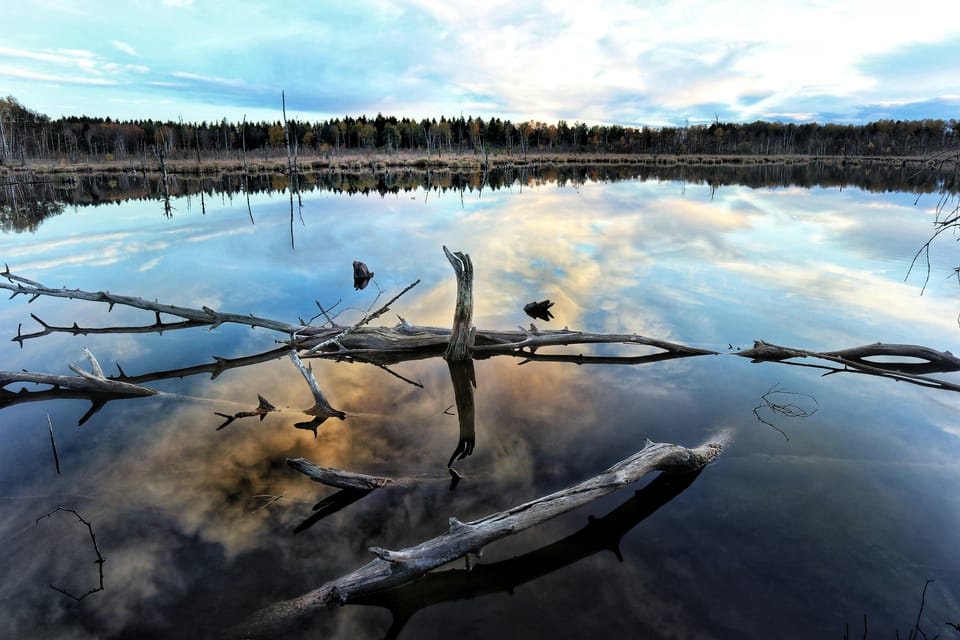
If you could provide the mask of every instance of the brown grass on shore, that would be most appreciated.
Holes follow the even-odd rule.
[[[683,155],[627,154],[587,154],[568,152],[538,152],[526,154],[498,152],[489,155],[487,168],[517,168],[543,166],[612,165],[706,166],[727,165],[786,165],[822,163],[854,167],[877,165],[892,165],[904,167],[954,170],[957,166],[957,157],[921,157],[776,155],[718,155],[696,154]],[[393,153],[352,151],[320,154],[302,154],[296,159],[299,171],[372,172],[392,170],[422,170],[480,172],[484,170],[484,156],[474,153],[433,153],[402,151]],[[0,176],[21,173],[44,174],[142,173],[154,174],[159,172],[159,162],[155,157],[131,157],[123,159],[93,159],[71,162],[66,159],[29,160],[24,164],[0,165]],[[168,173],[184,175],[215,175],[237,173],[287,173],[288,163],[286,156],[248,153],[246,158],[205,157],[199,162],[194,158],[167,158],[166,163]]]

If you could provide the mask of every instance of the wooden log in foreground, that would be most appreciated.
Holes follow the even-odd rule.
[[[372,546],[369,550],[377,557],[359,569],[331,581],[312,591],[292,599],[276,603],[256,613],[231,635],[244,638],[271,637],[320,609],[329,605],[349,603],[356,598],[402,585],[421,576],[434,569],[468,554],[478,552],[489,543],[541,523],[591,502],[634,482],[651,471],[678,473],[700,470],[722,452],[723,443],[715,442],[691,449],[677,445],[647,442],[643,449],[595,476],[562,490],[467,523],[450,517],[448,532],[412,547],[395,551]]]

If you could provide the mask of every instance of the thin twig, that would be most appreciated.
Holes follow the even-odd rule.
[[[256,495],[251,497],[256,498],[269,498],[269,500],[251,512],[254,513],[258,512],[261,510],[266,508],[276,502],[284,498],[287,492],[285,492],[279,495]]]
[[[922,615],[925,604],[925,597],[928,586],[936,580],[928,579],[925,584],[922,591],[920,604],[915,624],[908,635],[908,640],[915,640],[919,635],[926,639],[926,634],[921,630],[920,625]]]
[[[35,524],[59,511],[63,511],[72,513],[76,516],[78,520],[86,526],[89,532],[92,544],[97,557],[95,561],[99,568],[99,586],[91,589],[79,596],[72,593],[63,588],[50,584],[50,588],[79,602],[91,594],[104,590],[104,582],[103,565],[105,561],[99,549],[91,523],[86,520],[74,509],[60,506],[55,509],[37,518]]]
[[[761,396],[763,403],[753,408],[753,413],[759,421],[771,427],[778,432],[789,442],[789,438],[785,432],[776,425],[762,417],[759,412],[760,409],[765,407],[775,414],[780,414],[786,417],[797,418],[804,418],[813,415],[818,409],[816,408],[811,411],[792,403],[781,403],[773,402],[770,398],[776,394],[787,395],[793,395],[805,397],[811,400],[819,406],[819,402],[812,396],[808,394],[797,392],[786,391],[780,388],[777,382],[765,393]]]
[[[51,445],[56,468],[58,476],[61,476],[61,471],[59,459],[54,437],[52,422],[49,414],[47,414],[48,426]]]
[[[418,279],[406,287],[381,307],[375,311],[364,316],[361,320],[340,332],[336,335],[312,347],[303,354],[306,355],[311,355],[336,342],[345,336],[359,328],[367,324],[374,319],[382,315],[389,310],[390,305],[415,286],[421,282]]]

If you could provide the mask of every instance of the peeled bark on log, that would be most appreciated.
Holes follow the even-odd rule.
[[[648,442],[643,449],[592,478],[557,492],[468,523],[450,517],[448,532],[413,547],[395,551],[372,546],[370,550],[377,558],[351,573],[327,583],[315,590],[296,598],[277,603],[257,613],[236,632],[243,637],[271,637],[280,630],[327,605],[348,603],[357,598],[404,584],[422,576],[431,570],[470,553],[476,553],[488,544],[577,508],[633,482],[651,471],[685,473],[701,469],[722,453],[722,443],[712,443],[693,449],[671,444]]]

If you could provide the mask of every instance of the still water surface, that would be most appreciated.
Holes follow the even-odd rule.
[[[632,366],[530,362],[504,357],[476,361],[476,449],[456,466],[464,477],[452,492],[445,466],[459,439],[449,372],[441,358],[396,364],[390,371],[368,365],[313,361],[314,371],[329,400],[348,419],[327,421],[316,434],[294,427],[313,400],[301,375],[286,358],[225,372],[151,381],[159,397],[111,402],[78,428],[90,402],[67,400],[12,405],[0,415],[0,637],[75,638],[210,637],[271,602],[296,596],[367,562],[372,544],[396,550],[442,533],[450,516],[471,520],[585,479],[641,448],[645,439],[695,446],[727,432],[731,443],[719,459],[672,499],[633,495],[649,480],[486,549],[473,576],[457,572],[400,597],[396,617],[380,606],[349,606],[318,613],[307,638],[382,638],[391,628],[403,638],[506,637],[808,638],[862,635],[865,616],[873,638],[911,630],[928,579],[921,629],[945,635],[944,621],[960,621],[959,396],[888,380],[750,360],[732,355],[758,339],[810,350],[832,350],[874,342],[907,343],[957,351],[960,303],[952,241],[933,245],[930,282],[921,296],[924,269],[905,280],[911,259],[931,232],[936,196],[830,188],[711,186],[675,181],[628,180],[460,192],[416,189],[381,196],[307,191],[292,218],[287,195],[267,192],[244,197],[177,197],[169,219],[156,199],[69,209],[44,221],[33,231],[0,235],[0,258],[16,273],[51,286],[99,290],[296,322],[340,301],[342,323],[420,279],[381,322],[450,326],[456,283],[440,247],[469,252],[475,266],[475,324],[486,329],[528,326],[524,303],[550,298],[556,319],[539,327],[644,335],[722,352],[718,355]],[[82,347],[89,347],[110,375],[118,364],[131,376],[267,351],[278,336],[261,329],[223,326],[158,334],[52,336],[0,345],[3,369],[68,373],[69,362],[86,367]],[[17,297],[0,304],[0,325],[9,336],[38,329],[30,313],[53,325],[149,325],[153,314],[91,303]],[[314,504],[333,492],[288,469],[283,460],[299,455],[326,466],[397,478],[399,485],[375,492],[294,535]],[[48,585],[79,594],[99,585],[88,530],[67,512],[34,521],[59,506],[75,509],[92,524],[104,560],[104,590],[75,603]],[[258,392],[282,410],[263,419],[243,418],[220,430],[217,414],[254,409]],[[772,397],[810,414],[803,419],[770,412],[760,397],[774,387],[790,393]],[[352,289],[351,261],[364,260],[377,275],[367,290]],[[580,534],[589,517],[609,515],[607,538]],[[633,355],[627,346],[584,347],[571,352]],[[48,415],[55,431],[62,475],[56,475],[48,432]]]

